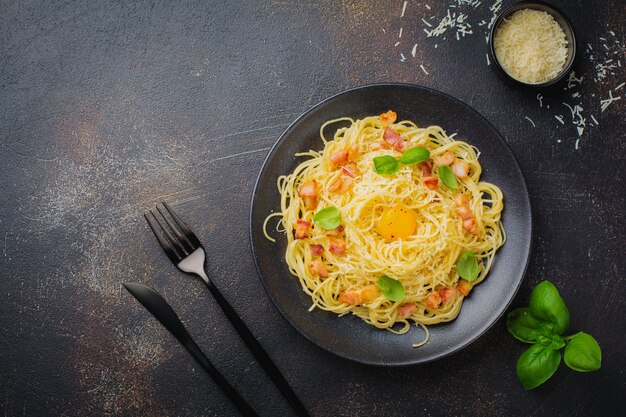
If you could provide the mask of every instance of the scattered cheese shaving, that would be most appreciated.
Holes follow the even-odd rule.
[[[526,116],[524,117],[531,123],[533,127],[536,127],[535,123],[528,117]]]
[[[426,70],[422,64],[420,64],[420,67],[425,74],[428,75],[430,74],[426,71]]]
[[[407,7],[408,1],[404,1],[400,17],[404,17],[405,12]]]
[[[604,112],[609,105],[615,101],[619,100],[622,98],[620,96],[614,97],[613,98],[612,93],[609,89],[609,98],[605,99],[600,101],[601,105],[601,112]]]

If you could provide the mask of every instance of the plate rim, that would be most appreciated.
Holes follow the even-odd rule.
[[[253,187],[248,219],[249,229],[249,239],[257,276],[270,300],[288,323],[301,335],[315,345],[327,352],[348,360],[367,365],[382,367],[402,367],[429,363],[451,355],[465,348],[480,338],[500,320],[513,301],[519,290],[529,267],[532,250],[533,224],[532,206],[525,177],[517,160],[506,140],[489,120],[470,105],[451,95],[432,88],[416,84],[393,82],[384,82],[366,84],[344,90],[330,96],[307,109],[291,123],[284,130],[268,152],[260,168]],[[495,133],[514,163],[512,168],[516,171],[523,185],[523,194],[522,198],[528,207],[528,236],[527,253],[521,277],[518,281],[508,300],[491,320],[477,332],[457,346],[426,358],[391,362],[384,360],[369,360],[349,355],[329,348],[321,344],[300,329],[292,320],[281,305],[277,301],[269,289],[259,265],[257,250],[254,240],[253,218],[258,186],[264,174],[269,161],[277,147],[286,139],[286,135],[292,128],[313,111],[328,102],[357,91],[381,87],[406,88],[425,91],[431,94],[438,95],[458,103],[467,110],[482,119]]]

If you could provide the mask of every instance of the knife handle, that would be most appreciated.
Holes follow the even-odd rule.
[[[310,417],[308,412],[278,368],[252,333],[240,317],[214,284],[210,279],[203,280],[227,317],[256,359],[297,414],[299,417]]]
[[[211,363],[195,342],[189,337],[184,343],[181,341],[184,346],[194,358],[211,377],[228,397],[243,416],[248,417],[259,417],[258,415],[242,397],[237,392],[227,380],[223,376]]]

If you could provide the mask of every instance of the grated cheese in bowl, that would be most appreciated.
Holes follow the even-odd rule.
[[[496,58],[504,71],[516,80],[529,84],[540,84],[548,82],[561,75],[568,56],[567,41],[563,28],[556,21],[552,15],[544,11],[529,9],[523,9],[517,11],[498,25],[493,38],[493,45]]]

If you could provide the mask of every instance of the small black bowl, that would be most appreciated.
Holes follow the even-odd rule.
[[[573,65],[576,52],[576,41],[574,31],[570,21],[564,13],[556,7],[550,4],[540,1],[525,1],[513,5],[502,11],[495,21],[491,29],[489,36],[490,51],[494,64],[507,79],[520,86],[541,88],[553,85],[563,79],[570,71]],[[514,78],[505,71],[499,63],[495,53],[494,42],[494,36],[497,29],[504,19],[509,17],[514,13],[523,9],[530,9],[544,11],[550,14],[561,27],[564,31],[567,42],[568,55],[564,66],[561,72],[553,79],[544,83],[536,84],[529,84]]]

